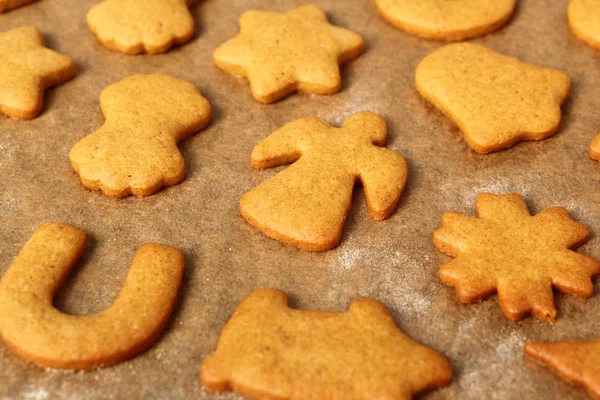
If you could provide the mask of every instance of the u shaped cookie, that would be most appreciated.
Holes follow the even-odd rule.
[[[0,335],[7,346],[20,356],[42,367],[80,370],[112,365],[133,357],[150,347],[157,339],[168,321],[175,304],[184,268],[184,255],[177,249],[159,244],[149,243],[142,245],[136,253],[122,290],[113,304],[100,314],[85,316],[74,316],[63,313],[53,307],[52,298],[84,252],[86,245],[86,236],[84,232],[71,226],[57,223],[45,223],[34,232],[0,282]]]

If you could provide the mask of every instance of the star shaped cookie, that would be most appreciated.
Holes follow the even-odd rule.
[[[510,20],[516,5],[516,0],[382,0],[376,0],[376,4],[384,17],[397,27],[411,34],[430,39],[459,41],[486,34],[497,30]]]
[[[568,9],[568,17],[570,28],[577,37],[593,47],[600,49],[600,0],[571,0]]]
[[[594,287],[591,278],[600,274],[600,262],[570,250],[584,243],[589,235],[588,229],[583,225],[572,220],[564,208],[555,206],[532,217],[522,197],[518,194],[498,195],[484,193],[477,196],[477,218],[452,212],[444,213],[442,220],[443,227],[434,232],[434,244],[443,252],[455,258],[449,263],[441,267],[439,274],[443,283],[455,287],[460,299],[466,303],[476,302],[496,292],[505,315],[512,320],[519,320],[529,313],[538,318],[553,322],[557,313],[554,305],[553,288],[573,296],[590,297],[593,293]]]
[[[525,349],[525,353],[530,357],[553,370],[561,377],[566,380],[575,384],[584,386],[595,399],[600,399],[600,338],[589,341],[571,339],[555,343],[551,343],[531,341],[526,344]]]
[[[91,8],[87,15],[87,21],[90,29],[107,48],[129,54],[135,54],[146,52],[151,54],[164,53],[175,44],[181,44],[190,40],[194,34],[194,20],[187,6],[197,0],[133,0],[104,0]]]
[[[445,46],[430,54],[421,61],[416,70],[416,86],[423,97],[434,105],[458,125],[470,147],[479,153],[487,153],[509,147],[522,140],[540,140],[552,135],[558,128],[561,118],[561,105],[567,97],[570,89],[570,77],[563,72],[526,63],[511,57],[502,55],[480,45],[469,43],[458,43]]]
[[[329,24],[323,10],[315,5],[306,5],[285,13],[255,10],[244,13],[240,20],[240,34],[215,49],[214,56],[215,64],[223,70],[248,79],[255,99],[263,103],[271,103],[295,91],[318,94],[332,94],[341,90],[341,82],[339,64],[349,61],[359,56],[363,49],[363,40],[358,34]]]
[[[223,330],[215,353],[204,360],[200,372],[202,384],[213,391],[234,391],[253,398],[287,400],[309,399],[316,400],[339,399],[366,400],[378,399],[395,400],[408,400],[418,395],[450,384],[452,372],[450,364],[443,355],[415,341],[400,331],[390,313],[383,304],[372,299],[364,298],[354,300],[346,312],[305,311],[288,308],[286,293],[273,289],[259,289],[241,303]]]
[[[70,58],[44,47],[43,38],[35,27],[22,27],[0,33],[0,111],[10,117],[21,119],[30,119],[35,117],[41,112],[43,105],[43,93],[46,88],[57,85],[69,80],[75,76],[75,67],[73,62]]]

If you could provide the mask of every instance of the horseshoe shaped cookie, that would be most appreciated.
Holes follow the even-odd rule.
[[[143,244],[136,253],[122,290],[113,304],[102,313],[86,316],[75,316],[64,314],[53,307],[52,298],[84,252],[86,245],[85,232],[71,226],[57,223],[45,223],[34,232],[0,282],[0,335],[7,346],[20,356],[42,367],[80,370],[112,365],[133,357],[147,349],[156,341],[169,319],[175,303],[184,268],[184,256],[178,249],[154,243]]]
[[[211,106],[194,84],[168,75],[155,74],[153,75],[133,75],[109,86],[102,92],[100,102],[106,121],[101,128],[80,140],[72,149],[69,156],[73,168],[79,175],[84,186],[93,190],[100,190],[110,197],[124,197],[132,194],[138,196],[148,196],[158,191],[164,186],[172,186],[183,180],[185,173],[185,162],[176,144],[209,124],[211,116]]]

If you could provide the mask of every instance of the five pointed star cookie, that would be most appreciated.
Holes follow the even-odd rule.
[[[577,37],[593,47],[600,49],[600,0],[571,0],[568,9],[568,17],[570,28]]]
[[[254,98],[263,103],[271,103],[295,91],[319,94],[332,94],[341,90],[341,82],[339,64],[349,61],[359,56],[363,49],[363,41],[360,36],[348,30],[333,26],[329,23],[323,10],[315,5],[306,5],[285,13],[265,11],[249,11],[243,14],[240,21],[240,34],[222,45],[214,53],[215,63],[219,68],[239,76],[248,78]]]
[[[527,343],[525,347],[525,353],[530,357],[554,370],[560,376],[564,379],[575,384],[584,386],[594,398],[600,400],[600,338],[591,341],[577,340],[567,340],[555,343],[549,343],[532,341]]]
[[[20,6],[35,1],[33,0],[0,0],[0,13],[4,13],[3,12]]]
[[[570,89],[570,77],[563,72],[530,64],[495,52],[483,46],[470,43],[458,43],[445,46],[430,54],[421,61],[416,70],[416,86],[423,97],[434,105],[458,125],[470,147],[481,154],[503,149],[523,140],[541,140],[553,134],[558,128],[561,118],[561,105],[566,99]]]
[[[373,399],[408,400],[416,395],[449,385],[453,369],[443,355],[415,341],[400,331],[390,313],[383,304],[372,299],[364,298],[354,300],[346,312],[309,311],[290,309],[285,293],[274,289],[259,289],[241,303],[223,330],[215,353],[204,360],[200,372],[202,384],[213,391],[233,391],[258,399],[296,400],[303,399],[321,400],[334,399],[369,400]]]
[[[22,27],[0,33],[0,111],[12,118],[29,119],[36,117],[41,111],[43,106],[43,93],[46,88],[62,83],[74,77],[75,69],[73,61],[67,57],[44,47],[43,38],[35,27]]]
[[[456,258],[440,268],[440,278],[445,284],[455,287],[459,298],[466,303],[473,303],[497,292],[504,313],[510,320],[518,320],[530,313],[538,318],[553,322],[557,315],[553,298],[553,287],[562,292],[576,296],[587,297],[592,296],[594,288],[591,278],[600,273],[600,262],[570,250],[584,243],[590,233],[585,226],[572,220],[564,208],[556,206],[532,217],[522,197],[518,194],[498,195],[484,193],[477,196],[477,218],[452,212],[443,214],[442,227],[435,231],[433,239],[436,246],[443,252]]]
[[[144,52],[152,54],[164,53],[174,44],[181,44],[190,40],[194,34],[194,21],[187,6],[196,0],[134,0],[104,0],[90,9],[87,15],[87,21],[90,29],[107,48],[129,54],[136,54]]]

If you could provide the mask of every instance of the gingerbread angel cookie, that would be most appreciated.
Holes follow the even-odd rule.
[[[75,75],[75,67],[73,61],[69,58],[45,47],[43,39],[36,27],[26,26],[0,33],[0,112],[12,118],[25,119],[35,118],[41,111],[43,106],[43,95],[46,88],[57,85],[72,79]]]
[[[600,273],[600,262],[571,250],[584,243],[589,235],[589,230],[583,225],[572,220],[564,207],[554,207],[531,217],[524,199],[519,194],[497,195],[484,193],[477,196],[477,218],[452,212],[445,213],[442,218],[442,227],[434,232],[434,244],[443,252],[456,258],[440,268],[440,278],[445,284],[455,287],[459,298],[466,303],[476,302],[496,292],[505,315],[512,320],[518,320],[530,313],[549,322],[554,322],[557,314],[554,304],[553,288],[565,293],[582,297],[590,297],[595,289],[591,279]]]
[[[256,291],[241,303],[223,330],[215,353],[204,360],[200,373],[202,384],[213,391],[233,391],[258,399],[296,400],[305,399],[321,400],[330,399],[365,400],[377,399],[406,400],[416,395],[449,385],[452,374],[451,366],[443,355],[414,341],[398,329],[392,316],[383,304],[371,299],[363,298],[354,300],[346,312],[302,311],[288,308],[286,294],[276,289],[262,289]]]
[[[214,59],[217,66],[226,71],[248,79],[255,99],[263,103],[270,103],[296,91],[318,94],[336,94],[341,88],[339,64],[355,59],[363,52],[363,40],[358,34],[329,24],[323,10],[315,5],[306,5],[285,13],[253,10],[243,14],[240,21],[240,34],[215,49]]]
[[[63,313],[53,307],[52,298],[85,251],[86,237],[84,232],[71,226],[57,223],[46,223],[37,229],[17,257],[0,282],[0,334],[6,345],[19,355],[43,367],[67,369],[87,369],[112,365],[133,357],[150,347],[157,339],[168,321],[175,304],[184,266],[184,256],[178,249],[158,244],[150,243],[142,245],[135,254],[129,273],[120,294],[111,306],[100,314],[85,316],[74,316]]]
[[[347,213],[350,207],[353,189],[357,181],[361,181],[364,187],[369,212],[374,219],[383,220],[394,211],[405,186],[407,175],[407,165],[402,156],[394,151],[381,147],[385,145],[387,134],[386,122],[379,115],[372,112],[360,112],[346,119],[341,128],[335,128],[319,118],[303,118],[284,126],[256,145],[251,154],[252,165],[257,168],[267,168],[294,163],[286,169],[245,194],[240,201],[240,213],[246,220],[270,237],[310,251],[327,251],[339,243]]]
[[[561,120],[561,105],[566,99],[570,90],[570,78],[565,72],[533,65],[495,52],[483,46],[470,43],[458,43],[445,46],[430,54],[421,61],[417,68],[415,77],[417,89],[423,97],[435,106],[458,125],[470,147],[480,153],[487,153],[503,149],[523,140],[540,140],[548,137],[557,131]]]
[[[102,190],[107,196],[122,197],[130,195],[145,196],[155,193],[162,187],[175,185],[185,177],[185,162],[176,144],[206,126],[211,119],[211,107],[194,84],[168,75],[155,74],[153,75],[133,75],[109,86],[102,92],[100,101],[103,112],[106,117],[106,123],[98,130],[80,140],[72,149],[69,155],[73,168],[79,174],[83,185],[92,190]]]

